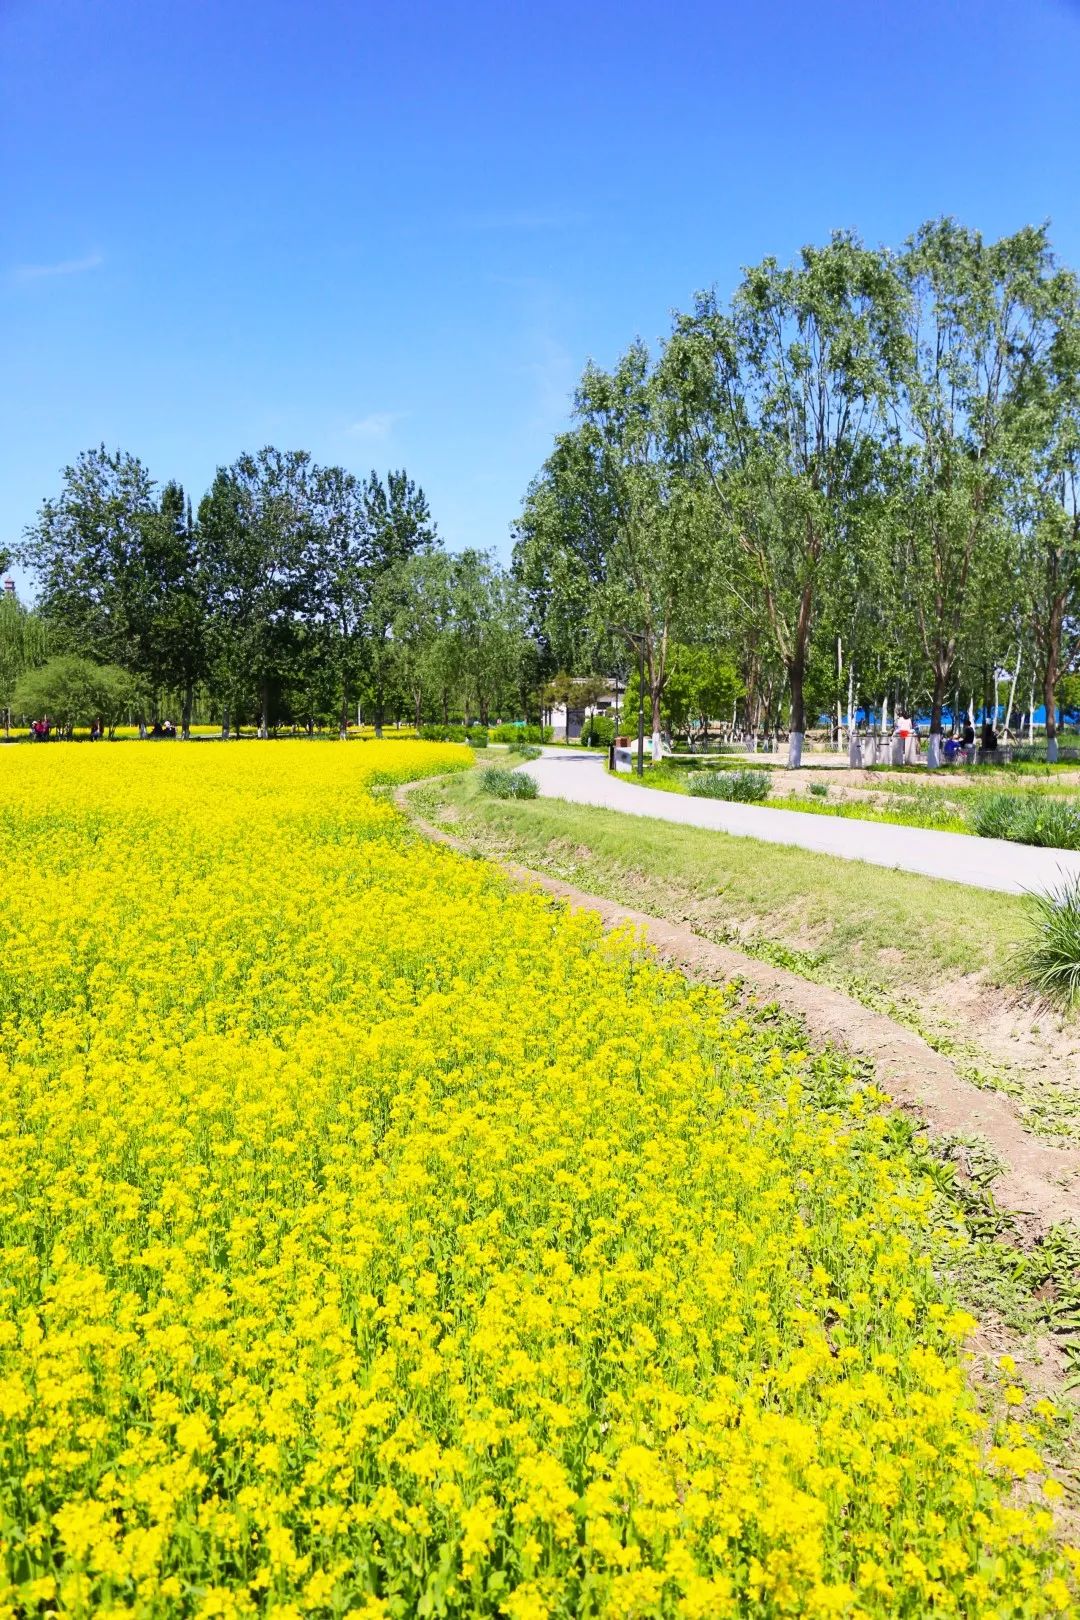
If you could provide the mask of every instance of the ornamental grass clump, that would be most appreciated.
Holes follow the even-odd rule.
[[[1073,1011],[1080,1003],[1080,878],[1066,883],[1053,893],[1030,896],[1030,935],[1017,952],[1017,965],[1026,982],[1045,1001]]]
[[[1034,794],[1016,795],[1005,792],[987,793],[975,804],[971,819],[972,828],[982,837],[997,838],[1024,844],[1068,850],[1080,849],[1080,810],[1064,800]]]
[[[0,749],[0,1618],[133,1616],[140,1620],[748,1620],[1031,1619],[1077,1613],[1079,1551],[1054,1534],[1062,1421],[1004,1358],[972,1388],[967,1350],[976,1325],[941,1280],[968,1237],[912,1146],[912,1129],[839,1053],[809,1054],[791,1027],[659,965],[635,930],[606,934],[599,916],[514,887],[496,869],[420,839],[379,786],[473,764],[465,747],[381,742],[330,748],[289,741],[249,746]]]
[[[531,761],[542,757],[542,750],[538,745],[518,740],[510,742],[507,748],[508,753],[518,757],[524,761]]]
[[[481,786],[484,792],[501,799],[514,800],[535,799],[538,795],[538,785],[528,773],[499,766],[485,768],[481,776]]]
[[[737,769],[714,772],[703,772],[692,774],[688,783],[689,793],[693,796],[750,803],[763,801],[769,797],[772,785],[769,772],[750,769]]]

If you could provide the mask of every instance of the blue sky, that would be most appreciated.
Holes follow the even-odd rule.
[[[361,471],[405,464],[426,488],[447,543],[508,549],[508,530],[526,486],[568,415],[574,381],[589,356],[608,364],[636,334],[655,341],[700,286],[732,290],[741,266],[852,226],[869,240],[897,243],[924,218],[949,212],[991,234],[1050,217],[1061,257],[1080,265],[1079,7],[1060,0],[893,0],[892,5],[789,0],[761,4],[509,1],[492,4],[270,0],[0,0],[0,544],[12,544],[78,450],[103,440],[140,454],[158,478],[179,477],[197,498],[219,464],[270,441]]]

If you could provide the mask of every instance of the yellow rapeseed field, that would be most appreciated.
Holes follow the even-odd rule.
[[[27,745],[0,751],[0,1289],[0,1479],[5,1615],[505,1616],[1034,1616],[1069,1611],[1078,1554],[1055,1539],[1049,1504],[1060,1490],[1041,1460],[1054,1414],[1004,1371],[982,1414],[966,1380],[963,1342],[973,1325],[936,1282],[931,1256],[953,1241],[878,1096],[825,1057],[807,1057],[776,1026],[739,1017],[726,996],[660,970],[627,938],[605,940],[595,919],[510,890],[490,867],[423,844],[374,786],[469,761],[466,749],[420,743]]]

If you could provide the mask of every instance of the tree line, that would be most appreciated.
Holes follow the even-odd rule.
[[[46,709],[84,723],[93,715],[112,725],[124,713],[146,720],[172,711],[186,737],[196,711],[220,720],[223,736],[248,721],[265,737],[277,725],[336,726],[343,736],[359,708],[380,735],[387,718],[480,719],[522,709],[534,684],[535,649],[526,624],[521,590],[489,553],[473,549],[454,555],[444,551],[423,489],[402,470],[360,479],[340,467],[319,467],[308,454],[267,448],[220,468],[196,510],[176,481],[159,487],[138,457],[100,446],[64,470],[60,493],[44,502],[17,555],[36,576],[39,594],[32,612],[7,595],[0,610],[0,703],[6,711]]]
[[[1076,275],[1054,258],[1046,227],[1029,227],[994,242],[947,218],[925,224],[896,251],[867,247],[852,233],[839,233],[786,266],[771,258],[746,271],[731,300],[700,293],[655,354],[637,340],[610,371],[589,364],[576,391],[574,424],[561,435],[529,491],[516,527],[514,569],[527,594],[541,657],[569,671],[642,668],[653,733],[661,732],[669,692],[705,654],[707,687],[726,686],[746,728],[787,725],[795,764],[807,726],[824,713],[887,723],[890,707],[930,713],[930,763],[938,763],[944,721],[981,705],[1006,671],[1011,713],[1045,704],[1048,751],[1056,758],[1056,702],[1080,652],[1080,308]]]

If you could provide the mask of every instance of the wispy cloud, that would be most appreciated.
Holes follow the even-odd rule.
[[[61,261],[50,264],[31,264],[16,266],[12,273],[14,279],[21,282],[29,282],[45,279],[83,274],[101,267],[105,262],[103,253],[96,251],[80,258]]]
[[[533,209],[521,209],[497,211],[461,216],[457,222],[460,229],[482,232],[514,231],[528,232],[557,231],[582,227],[587,222],[588,216],[580,211],[568,211]]]
[[[344,431],[349,437],[370,442],[382,441],[389,437],[397,423],[404,419],[405,413],[389,411],[372,412],[348,425]]]

